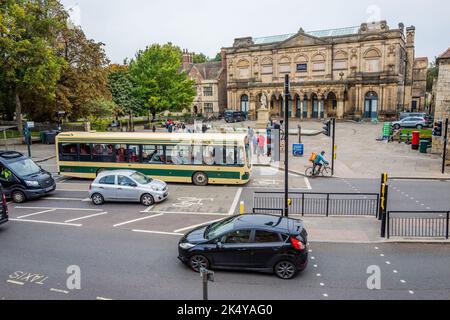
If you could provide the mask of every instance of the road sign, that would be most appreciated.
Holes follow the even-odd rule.
[[[26,123],[26,127],[29,128],[34,128],[35,127],[35,123],[32,121],[27,121]]]
[[[293,156],[296,157],[300,157],[304,155],[304,144],[293,144]]]

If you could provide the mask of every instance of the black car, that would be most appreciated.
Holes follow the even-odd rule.
[[[282,279],[291,279],[299,272],[306,268],[308,261],[307,234],[302,221],[279,216],[255,215],[232,216],[213,224],[197,228],[182,238],[179,243],[179,259],[198,273],[202,268],[257,271],[270,273],[274,273]]]
[[[6,197],[3,191],[3,187],[2,189],[0,185],[0,194],[1,198],[0,211],[0,225],[4,224],[4,223],[8,222],[8,210]]]
[[[56,189],[56,184],[51,174],[44,170],[29,158],[18,152],[11,151],[7,152],[0,152],[0,182],[4,190],[5,196],[12,198],[15,203],[20,203],[46,195],[52,192]]]
[[[244,112],[240,111],[226,111],[225,114],[225,121],[228,123],[242,122],[246,120],[246,116]]]

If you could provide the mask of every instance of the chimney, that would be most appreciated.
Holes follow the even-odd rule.
[[[189,53],[188,49],[183,49],[183,69],[186,70],[187,70],[192,62],[192,55]]]
[[[227,62],[226,53],[225,49],[222,49],[221,52],[221,58],[222,66],[226,71],[227,69]]]

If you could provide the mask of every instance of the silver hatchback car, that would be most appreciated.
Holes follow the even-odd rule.
[[[107,201],[116,202],[139,202],[145,206],[149,206],[164,201],[168,196],[168,188],[166,183],[160,180],[150,178],[139,172],[131,170],[116,170],[112,171],[105,171],[101,172],[90,186],[89,196],[95,205],[100,205]]]

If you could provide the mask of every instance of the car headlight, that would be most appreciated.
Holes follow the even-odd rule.
[[[39,187],[39,182],[37,181],[25,181],[27,185],[27,186],[32,187]]]
[[[154,186],[151,187],[152,190],[157,192],[161,191],[161,188]]]
[[[195,247],[195,245],[190,243],[180,243],[179,247],[185,250],[188,250],[194,247]]]

